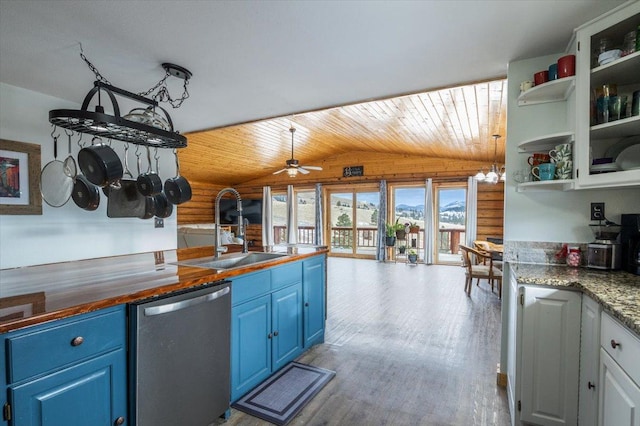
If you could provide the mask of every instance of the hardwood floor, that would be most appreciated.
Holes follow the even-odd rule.
[[[300,358],[300,362],[335,370],[336,376],[302,411],[290,425],[509,425],[506,391],[496,386],[496,366],[499,359],[500,324],[500,300],[484,281],[477,287],[474,283],[470,299],[464,292],[464,269],[457,266],[417,266],[340,258],[328,258],[328,313],[325,343],[314,347]],[[270,425],[268,423],[232,409],[228,425]]]

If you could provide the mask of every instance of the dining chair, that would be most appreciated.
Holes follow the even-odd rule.
[[[488,240],[474,240],[474,248],[477,250],[486,252],[492,257],[493,261],[493,266],[498,268],[498,269],[502,270],[503,258],[503,248],[502,244],[498,244]],[[486,260],[483,260],[483,264],[486,264]]]
[[[494,291],[494,285],[497,285],[499,298],[501,298],[502,288],[502,271],[494,266],[491,254],[485,251],[460,244],[459,247],[462,253],[463,267],[465,267],[465,291],[469,297],[473,279],[476,278],[478,286],[481,279],[486,279],[491,286],[492,292]]]

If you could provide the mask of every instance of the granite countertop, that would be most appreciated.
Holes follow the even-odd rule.
[[[582,291],[601,305],[604,310],[619,320],[640,337],[640,277],[624,271],[605,271],[583,268],[574,268],[558,265],[551,265],[510,263],[511,270],[515,273],[519,284],[532,284],[559,287],[571,287]]]
[[[248,273],[328,252],[325,246],[305,246],[287,247],[274,247],[274,252],[280,252],[287,255],[275,259],[251,265],[226,269],[210,269],[184,264],[180,262],[195,257],[210,256],[213,252],[212,248],[200,251],[186,250],[171,250],[75,261],[0,270],[0,333],[121,304],[133,302],[220,280],[231,279],[235,276]]]

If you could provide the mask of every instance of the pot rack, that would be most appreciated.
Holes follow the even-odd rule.
[[[186,137],[174,130],[172,121],[166,110],[160,106],[156,100],[150,99],[99,81],[95,81],[94,86],[85,97],[80,110],[63,109],[51,110],[49,114],[49,122],[57,126],[77,132],[89,134],[105,138],[118,140],[140,145],[162,148],[183,148],[187,146]],[[114,93],[122,96],[149,105],[155,109],[159,109],[163,112],[169,126],[168,130],[125,119],[120,114],[120,109]],[[106,93],[111,101],[113,107],[114,115],[105,114],[100,97],[101,92]],[[93,111],[88,110],[89,104],[97,92],[99,100]],[[184,69],[186,78],[192,74]]]

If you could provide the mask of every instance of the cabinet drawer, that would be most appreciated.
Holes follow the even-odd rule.
[[[85,359],[118,347],[125,347],[125,312],[123,306],[116,308],[58,321],[23,332],[19,332],[7,338],[8,378],[9,383],[17,382],[35,375],[59,368],[74,362]]]
[[[620,365],[636,384],[640,384],[640,344],[640,339],[629,330],[608,314],[603,312],[601,326],[601,345],[606,352]]]
[[[302,278],[302,262],[296,262],[287,264],[271,269],[272,290],[276,290],[295,283],[301,282]]]
[[[271,288],[271,276],[269,270],[231,278],[232,284],[232,305],[235,305],[244,301],[249,300],[269,292]]]

